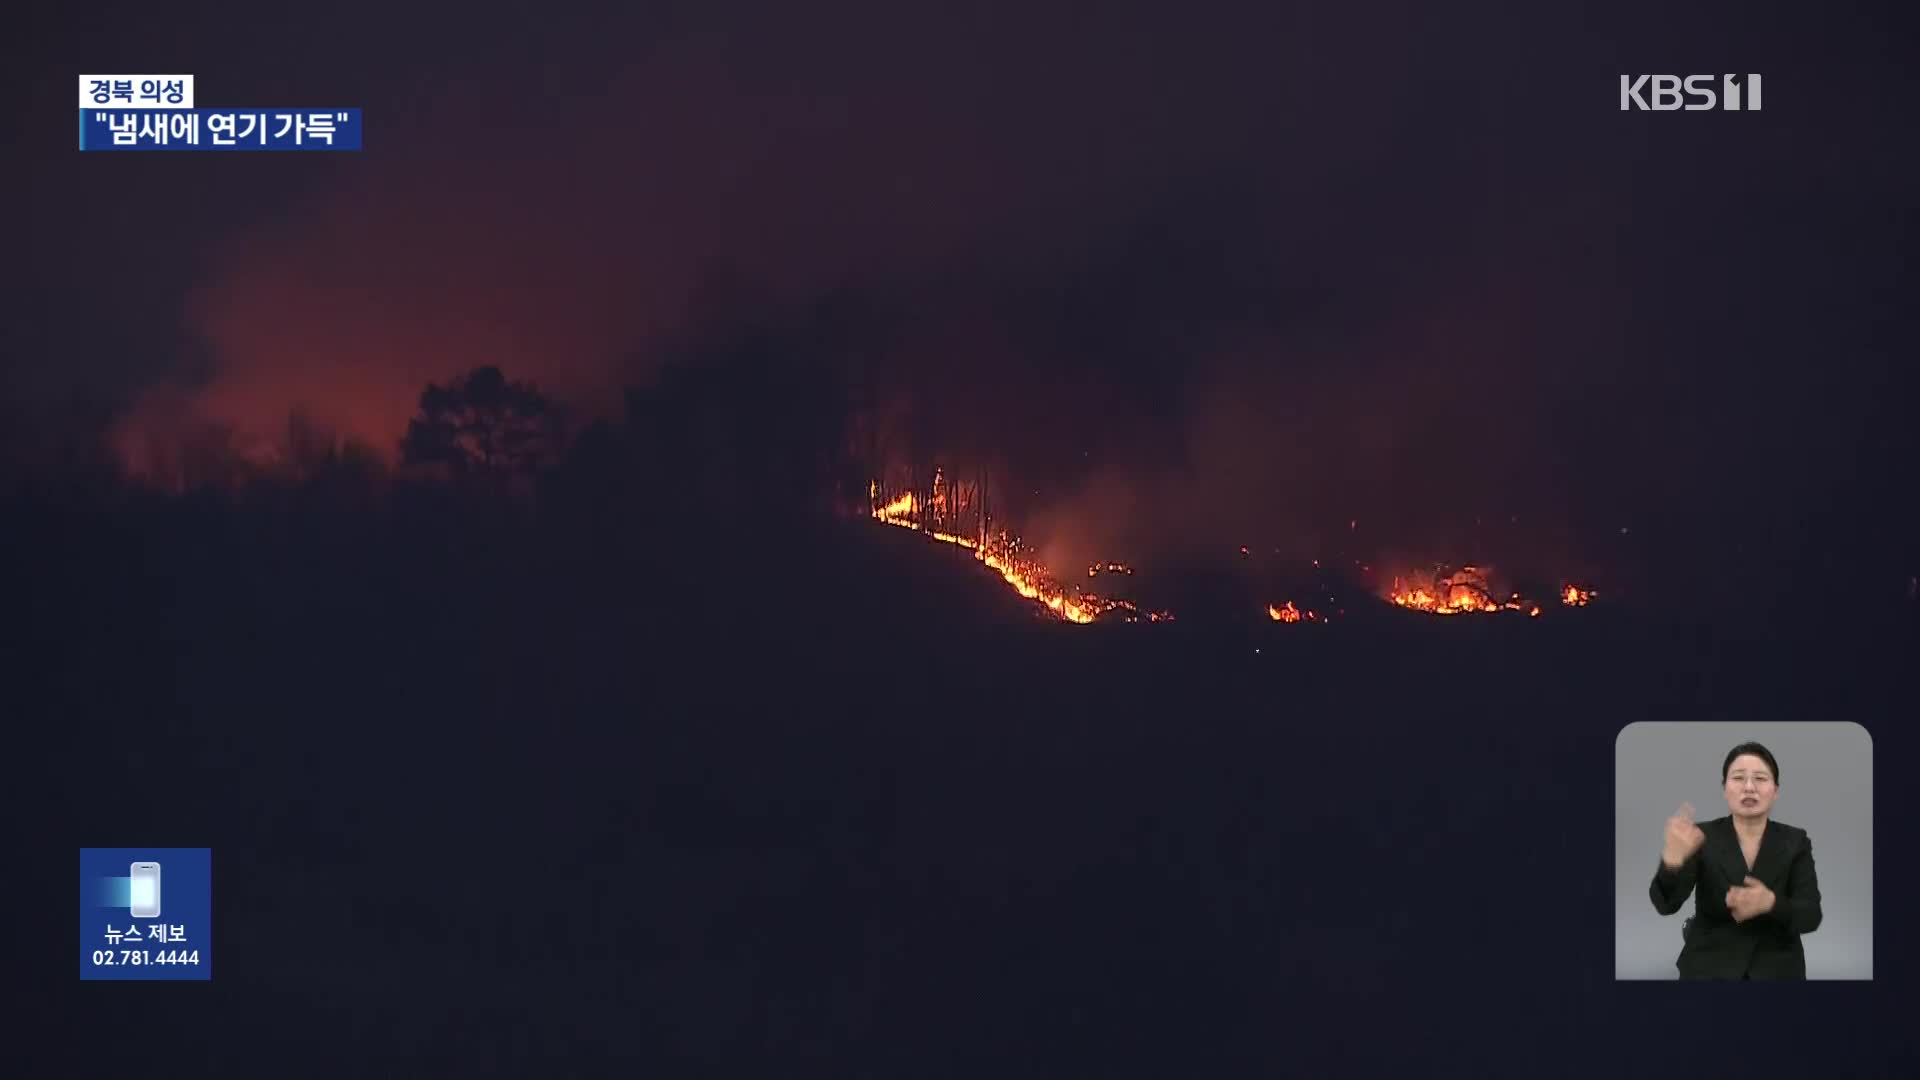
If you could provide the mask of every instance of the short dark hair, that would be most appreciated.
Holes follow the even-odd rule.
[[[1738,757],[1744,755],[1754,755],[1765,761],[1771,771],[1774,782],[1778,784],[1780,780],[1780,772],[1775,758],[1767,748],[1756,742],[1742,742],[1729,751],[1723,763],[1722,778],[1724,784],[1730,771],[1731,764]]]

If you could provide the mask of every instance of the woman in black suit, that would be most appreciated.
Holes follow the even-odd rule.
[[[1681,978],[1757,979],[1806,979],[1801,935],[1814,931],[1822,920],[1821,900],[1807,832],[1769,818],[1779,788],[1779,770],[1773,755],[1761,744],[1748,742],[1732,748],[1723,763],[1723,789],[1731,814],[1696,826],[1691,805],[1685,804],[1667,821],[1664,850],[1650,890],[1654,908],[1662,915],[1674,914],[1692,892],[1696,911],[1683,928],[1684,946],[1676,962]]]

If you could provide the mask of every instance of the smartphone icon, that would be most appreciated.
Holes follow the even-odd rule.
[[[131,888],[130,893],[130,911],[134,918],[154,918],[159,916],[161,911],[161,866],[156,862],[135,862],[130,865]]]

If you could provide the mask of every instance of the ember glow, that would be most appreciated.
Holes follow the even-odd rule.
[[[1566,584],[1562,590],[1561,599],[1562,604],[1568,606],[1583,607],[1590,604],[1596,594],[1591,590],[1582,588],[1573,584]]]

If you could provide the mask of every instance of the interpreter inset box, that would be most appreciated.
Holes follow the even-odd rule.
[[[1858,723],[1821,721],[1749,722],[1644,721],[1630,724],[1617,736],[1615,789],[1615,979],[1803,980],[1873,978],[1873,797],[1872,738]]]

